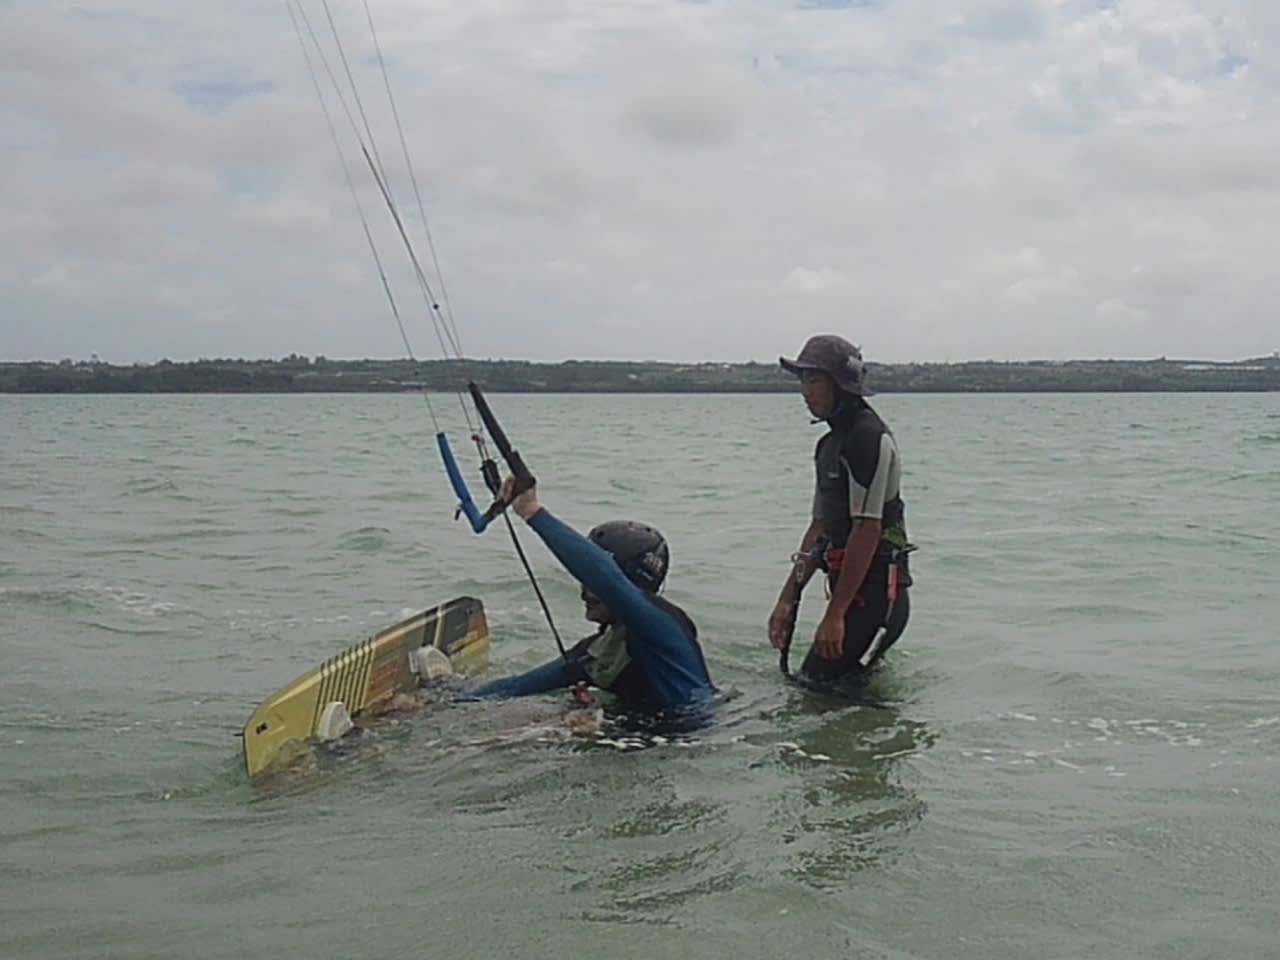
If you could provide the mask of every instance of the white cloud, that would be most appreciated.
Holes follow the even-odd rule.
[[[1280,12],[1261,0],[957,0],[941,5],[894,0],[871,6],[633,0],[458,3],[444,0],[370,0],[466,350],[475,355],[743,360],[776,357],[817,329],[841,330],[877,360],[1141,355],[1236,357],[1275,350],[1271,305],[1280,286],[1268,254],[1280,198],[1278,74],[1264,54],[1280,37]],[[220,355],[390,356],[402,350],[284,6],[243,0],[178,8],[152,0],[20,0],[0,7],[0,205],[11,242],[0,262],[0,359],[100,355],[110,360]],[[331,0],[405,217],[417,218],[360,2]],[[420,355],[436,345],[385,210],[358,153],[346,153]],[[326,25],[319,4],[305,0],[316,28]]]
[[[1144,324],[1148,318],[1146,311],[1132,306],[1122,300],[1112,298],[1098,303],[1095,311],[1097,318],[1106,323],[1121,326],[1127,326]]]
[[[819,294],[849,287],[850,279],[841,272],[829,267],[814,269],[796,266],[782,281],[782,290],[787,293],[804,295]]]

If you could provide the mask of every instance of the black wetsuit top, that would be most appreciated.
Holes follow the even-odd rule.
[[[882,530],[880,547],[867,574],[867,582],[885,582],[889,559],[894,548],[906,547],[905,507],[901,495],[901,461],[892,433],[876,412],[860,398],[842,396],[835,412],[828,420],[830,431],[818,441],[815,452],[816,486],[812,510],[832,548],[843,549],[851,533],[854,519],[874,519],[880,521]]]

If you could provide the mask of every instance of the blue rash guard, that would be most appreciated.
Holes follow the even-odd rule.
[[[626,628],[626,648],[643,686],[644,706],[659,709],[686,707],[706,702],[716,694],[692,629],[650,595],[630,581],[608,552],[594,544],[543,508],[528,523],[565,568],[606,605],[617,621]],[[586,667],[585,646],[581,644],[562,657],[523,674],[494,681],[469,692],[472,698],[498,698],[537,694],[591,680]]]

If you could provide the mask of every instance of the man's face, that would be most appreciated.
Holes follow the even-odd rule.
[[[604,603],[584,586],[581,591],[581,598],[585,605],[584,615],[587,620],[601,624],[607,624],[612,622],[614,616]]]
[[[834,411],[836,400],[836,391],[833,379],[826,373],[814,370],[802,370],[798,377],[803,398],[808,408],[814,417],[824,419]]]

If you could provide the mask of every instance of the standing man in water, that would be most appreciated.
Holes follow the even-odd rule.
[[[803,398],[815,421],[825,421],[830,430],[816,443],[816,485],[811,518],[767,626],[771,645],[785,654],[790,645],[802,592],[816,570],[826,570],[828,583],[827,605],[801,669],[805,678],[828,683],[853,679],[866,672],[903,633],[909,616],[907,555],[912,548],[907,541],[903,501],[900,493],[901,463],[892,432],[866,401],[865,370],[860,349],[838,335],[825,334],[811,337],[794,360],[779,358],[783,368],[797,377]]]

